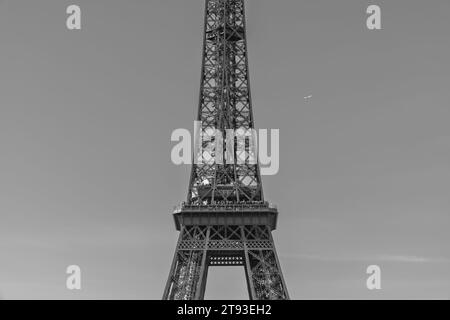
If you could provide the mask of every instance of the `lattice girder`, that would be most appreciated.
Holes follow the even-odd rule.
[[[263,225],[235,226],[216,225],[218,226],[208,226],[182,227],[171,272],[173,276],[169,278],[166,288],[165,297],[182,300],[203,299],[206,283],[207,269],[211,266],[244,266],[246,272],[250,298],[259,300],[282,299],[288,299],[287,290],[285,285],[269,228]]]
[[[249,130],[254,127],[253,120],[249,79],[244,0],[207,0],[205,14],[205,31],[199,109],[197,118],[202,124],[201,133],[205,134],[211,128],[219,130],[225,138],[227,129],[240,129]],[[262,188],[258,164],[250,163],[249,155],[253,152],[248,145],[239,150],[237,138],[232,152],[234,156],[233,162],[221,164],[214,163],[215,156],[223,151],[222,159],[226,159],[226,146],[218,150],[214,145],[215,139],[208,136],[208,147],[210,151],[205,156],[201,155],[201,163],[193,164],[187,202],[191,203],[206,204],[218,201],[254,201],[263,200]],[[240,163],[238,150],[244,151],[246,163]]]

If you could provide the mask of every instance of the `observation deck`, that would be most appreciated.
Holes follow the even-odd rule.
[[[247,201],[238,203],[232,202],[222,201],[215,204],[209,204],[201,205],[182,203],[174,208],[173,215],[176,229],[181,231],[181,226],[200,225],[208,226],[213,225],[266,225],[270,227],[270,230],[275,230],[277,224],[278,210],[276,206],[266,201]]]

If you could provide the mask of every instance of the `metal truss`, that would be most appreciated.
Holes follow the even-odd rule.
[[[251,147],[250,139],[235,139],[230,146],[217,146],[215,134],[217,129],[225,138],[227,129],[241,129],[249,132],[254,126],[253,120],[248,65],[244,0],[206,0],[205,25],[202,72],[198,114],[197,120],[202,122],[201,135],[209,142],[202,143],[203,150],[210,150],[194,155],[198,163],[193,165],[191,175],[188,197],[188,203],[210,204],[219,201],[257,201],[263,198],[259,167],[250,160],[255,154],[255,149]],[[224,159],[232,159],[224,164],[218,164],[215,160],[218,156]]]
[[[180,234],[163,298],[173,300],[196,300],[204,298],[208,268],[212,266],[243,266],[245,271],[249,296],[253,300],[289,299],[271,233],[276,227],[278,212],[276,208],[264,200],[259,165],[253,161],[256,151],[249,137],[254,139],[252,130],[254,126],[252,110],[248,62],[244,0],[206,0],[204,28],[203,57],[199,103],[197,120],[202,122],[200,133],[203,137],[201,152],[194,152],[194,158],[189,185],[187,201],[175,209],[174,214],[175,225]],[[243,140],[233,135],[230,144],[227,135],[230,130],[241,130],[245,132]],[[218,144],[217,131],[223,137],[227,137],[227,143],[222,145]],[[224,159],[223,164],[214,160],[218,158]]]
[[[177,300],[198,300],[204,298],[208,266],[244,266],[250,300],[270,300],[289,299],[269,227],[257,225],[243,226],[231,226],[217,225],[215,226],[183,226],[181,232],[170,274],[164,294],[164,299]]]

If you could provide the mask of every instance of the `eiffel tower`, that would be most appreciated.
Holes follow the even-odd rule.
[[[218,147],[217,135],[211,135],[211,128],[225,136],[229,130],[245,129],[250,131],[254,128],[249,77],[244,0],[206,0],[204,28],[203,54],[200,95],[197,121],[201,122],[200,130],[203,137],[209,137],[201,142],[201,148],[209,148],[210,152],[195,153],[194,162],[192,166],[187,200],[175,209],[173,216],[176,228],[180,233],[163,298],[167,300],[204,300],[208,268],[215,266],[244,266],[250,300],[277,300],[289,298],[271,233],[276,228],[278,212],[276,207],[264,201],[260,169],[257,161],[250,161],[254,149],[247,139],[241,140],[234,136],[231,140],[227,137],[226,147]],[[228,160],[225,164],[215,161],[211,161],[211,157],[222,157]],[[245,161],[240,161],[243,153]]]

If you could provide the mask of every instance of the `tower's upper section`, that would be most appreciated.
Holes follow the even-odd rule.
[[[250,160],[255,153],[254,145],[247,139],[240,139],[232,136],[231,143],[218,145],[220,141],[217,137],[217,132],[221,133],[224,141],[229,138],[230,129],[241,132],[246,131],[247,138],[252,136],[253,122],[250,88],[246,34],[244,0],[206,0],[202,71],[198,115],[196,120],[201,121],[202,149],[194,154],[194,158],[198,164],[193,164],[189,188],[188,199],[188,205],[207,205],[221,203],[231,203],[238,204],[264,202],[258,163]],[[217,163],[217,157],[224,159],[223,163]]]

